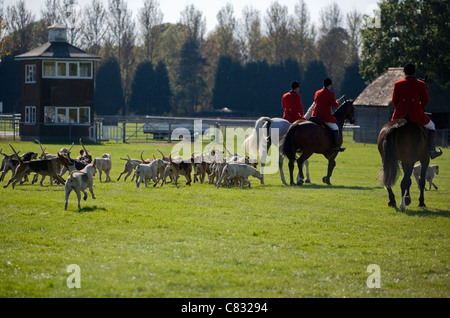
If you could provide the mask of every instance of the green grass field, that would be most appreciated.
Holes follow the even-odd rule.
[[[244,297],[295,298],[312,297],[450,297],[450,172],[450,153],[444,148],[444,155],[431,163],[440,165],[440,174],[434,179],[440,190],[427,191],[425,195],[426,208],[418,208],[418,190],[414,179],[411,191],[413,203],[404,213],[387,206],[387,191],[377,182],[381,161],[375,145],[354,144],[347,135],[344,145],[348,149],[339,155],[330,186],[322,184],[321,179],[326,173],[326,160],[319,154],[310,158],[311,183],[301,187],[283,187],[278,174],[266,176],[266,185],[261,185],[254,178],[251,189],[219,188],[206,184],[185,185],[183,176],[179,187],[169,184],[161,187],[137,188],[134,182],[115,181],[125,165],[120,156],[138,158],[142,150],[145,158],[160,157],[157,148],[168,154],[175,144],[121,144],[110,143],[86,145],[93,155],[99,157],[107,151],[113,158],[112,182],[100,184],[97,174],[94,187],[97,198],[81,202],[82,210],[78,212],[75,193],[71,193],[68,210],[64,212],[64,187],[50,185],[47,178],[44,186],[27,184],[0,190],[0,297],[212,297],[229,298]],[[79,265],[81,288],[69,288],[67,281],[72,272],[66,272],[70,264]],[[366,270],[371,263],[379,266],[380,288],[368,288],[367,281],[372,272]],[[40,152],[36,143],[21,142],[13,144],[17,150]],[[66,144],[47,144],[47,151],[54,153]],[[11,153],[8,142],[0,142],[4,152]],[[399,182],[394,191],[399,202]],[[73,153],[77,153],[80,147],[75,145]],[[287,163],[284,171],[288,178]]]

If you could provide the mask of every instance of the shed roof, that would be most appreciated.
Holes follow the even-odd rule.
[[[390,68],[384,73],[377,78],[365,88],[363,92],[358,96],[353,105],[364,106],[376,106],[387,107],[391,103],[393,90],[395,82],[404,78],[403,68],[395,68]]]
[[[100,60],[100,57],[96,55],[88,53],[66,42],[47,42],[41,46],[30,51],[26,53],[14,57],[18,60],[33,59],[53,59],[57,58],[70,59],[96,60]]]
[[[366,87],[364,91],[358,96],[354,103],[355,106],[387,107],[392,104],[392,96],[395,82],[404,78],[403,68],[397,67],[392,67],[382,74]],[[428,79],[427,83],[428,93],[430,97],[430,102],[427,107],[427,111],[440,112],[449,112],[450,108],[450,96],[449,91],[442,88],[432,81]],[[417,70],[416,74],[420,79],[423,75],[421,72]]]

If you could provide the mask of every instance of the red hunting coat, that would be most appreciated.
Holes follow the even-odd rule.
[[[314,116],[321,120],[322,122],[327,123],[325,122],[332,123],[337,123],[337,121],[332,114],[332,108],[336,108],[340,106],[339,105],[335,98],[335,93],[330,90],[326,88],[316,91],[314,99],[315,105],[313,109],[312,116]]]
[[[430,117],[425,114],[424,110],[430,101],[427,88],[424,82],[413,77],[405,77],[407,78],[397,81],[394,85],[394,89],[392,99],[392,103],[395,108],[392,118],[392,120],[399,119],[403,119],[407,114],[411,121],[421,125],[425,125],[429,123]]]
[[[282,107],[284,110],[283,119],[285,119],[292,123],[299,119],[303,118],[303,113],[304,111],[300,95],[294,91],[291,91],[283,95],[282,100]]]

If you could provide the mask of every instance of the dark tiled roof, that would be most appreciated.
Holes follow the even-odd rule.
[[[88,53],[66,42],[48,42],[43,45],[26,53],[14,57],[19,60],[21,59],[38,58],[67,58],[80,59],[97,60],[101,58],[96,55]]]

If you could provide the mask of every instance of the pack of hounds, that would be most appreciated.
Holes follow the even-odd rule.
[[[187,185],[198,182],[202,183],[206,182],[214,185],[218,188],[222,186],[230,187],[232,186],[251,187],[250,176],[259,179],[263,185],[263,178],[260,172],[256,169],[258,162],[254,159],[244,156],[230,153],[225,147],[227,154],[225,158],[224,152],[216,149],[198,155],[192,154],[190,159],[184,160],[180,157],[165,156],[162,152],[157,149],[163,158],[144,159],[142,151],[140,159],[132,159],[128,156],[120,159],[125,161],[124,168],[117,179],[118,182],[124,174],[124,181],[133,173],[131,181],[135,180],[137,189],[143,182],[147,188],[149,183],[152,180],[154,188],[161,182],[160,187],[172,182],[177,186],[180,175],[184,177]],[[1,148],[0,153],[3,157],[0,170],[1,174],[0,181],[3,182],[7,173],[11,170],[11,176],[3,188],[7,188],[10,184],[14,190],[16,184],[28,182],[30,174],[33,175],[31,181],[33,185],[41,175],[40,185],[43,185],[44,179],[48,176],[52,186],[54,181],[58,184],[65,185],[65,210],[67,210],[69,197],[72,191],[76,192],[78,203],[78,209],[80,209],[81,196],[83,192],[83,199],[87,200],[89,190],[93,199],[95,199],[94,188],[94,177],[98,170],[100,183],[104,172],[106,176],[105,182],[111,181],[110,174],[112,166],[111,156],[106,153],[100,157],[94,158],[79,139],[82,148],[78,157],[74,159],[70,156],[74,144],[69,148],[64,147],[56,154],[49,154],[37,139],[42,153],[27,152],[22,155],[10,144],[13,154],[5,154]],[[62,177],[68,172],[67,181]]]

